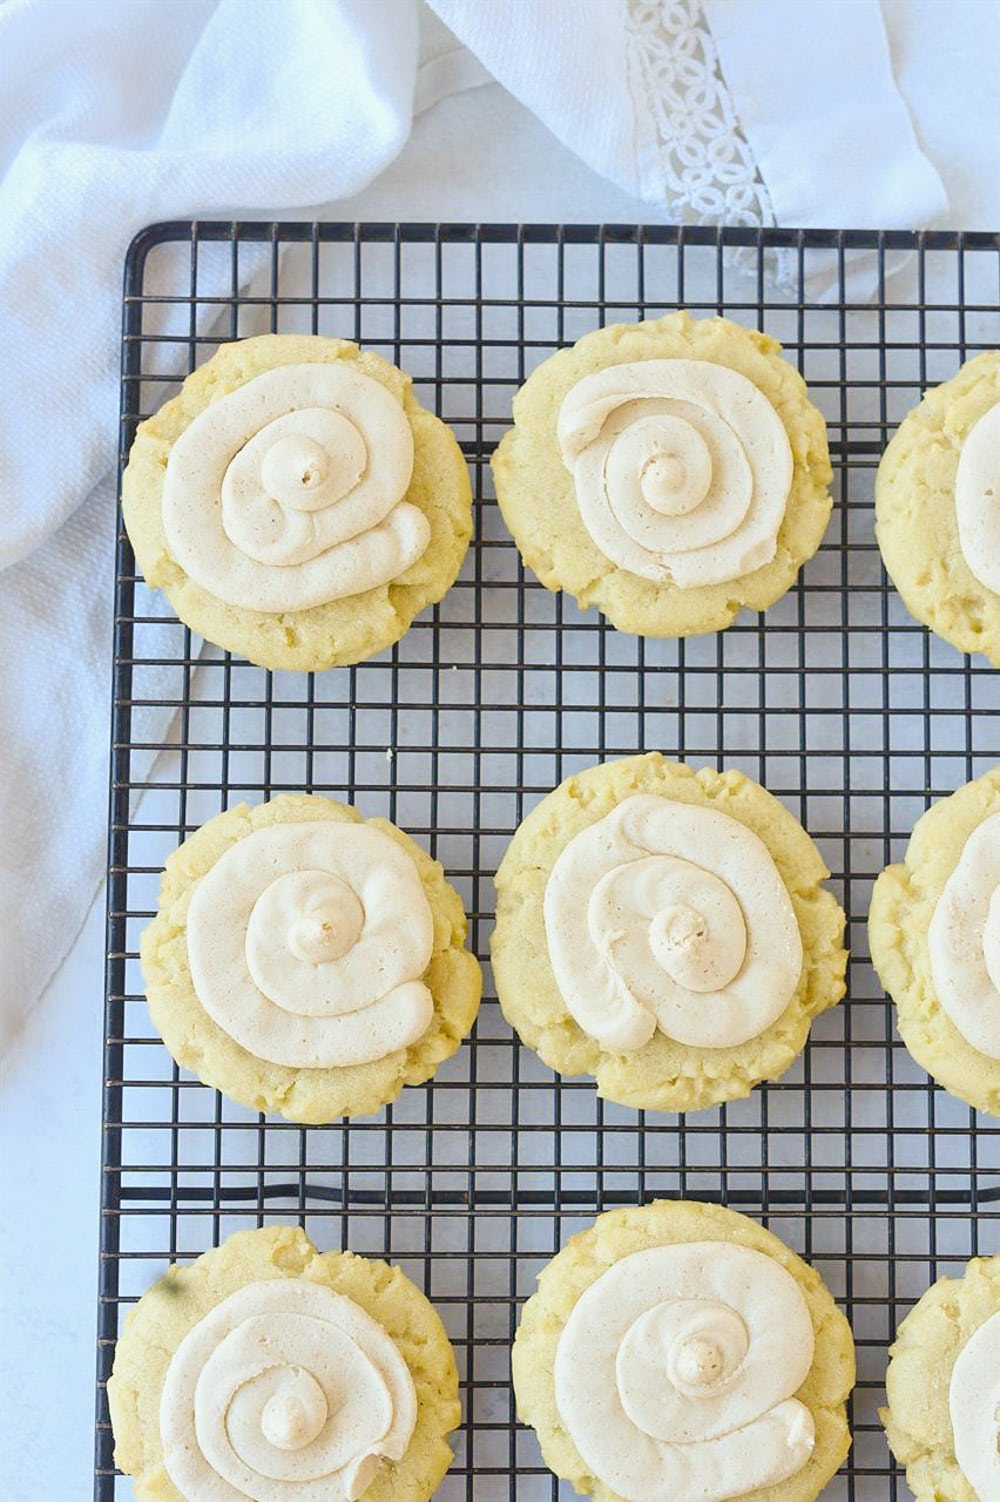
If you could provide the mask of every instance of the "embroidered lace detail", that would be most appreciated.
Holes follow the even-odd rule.
[[[775,217],[768,192],[741,128],[719,65],[718,56],[701,0],[627,0],[628,47],[632,88],[642,103],[636,115],[654,122],[646,140],[640,143],[640,159],[648,197],[663,197],[671,216],[679,222],[702,224],[774,225]]]

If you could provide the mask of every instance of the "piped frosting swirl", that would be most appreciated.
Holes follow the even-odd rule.
[[[970,570],[979,582],[994,593],[1000,594],[1000,402],[997,402],[976,422],[966,437],[961,450],[956,474],[955,491],[956,518],[962,554]]]
[[[558,417],[557,434],[563,461],[572,474],[581,518],[597,549],[615,565],[641,577],[686,588],[726,583],[773,560],[792,482],[794,457],[780,416],[762,391],[740,372],[707,361],[668,359],[612,365],[579,380],[565,397]]]
[[[389,1334],[353,1301],[327,1287],[302,1279],[274,1279],[249,1284],[219,1303],[189,1331],[171,1358],[161,1396],[159,1419],[166,1471],[182,1495],[204,1502],[355,1502],[370,1485],[383,1458],[402,1459],[416,1425],[417,1398],[410,1370]]]
[[[927,935],[932,978],[937,999],[965,1040],[988,1058],[1000,1060],[1000,812],[988,817],[971,832],[934,908]]]
[[[554,1370],[556,1407],[575,1446],[593,1474],[628,1502],[663,1502],[664,1498],[720,1502],[781,1482],[804,1467],[814,1448],[815,1428],[811,1411],[794,1396],[808,1375],[814,1355],[814,1335],[808,1308],[796,1281],[775,1259],[738,1244],[711,1241],[655,1247],[626,1256],[609,1267],[577,1300],[558,1342]]]
[[[959,1352],[952,1369],[949,1387],[949,1405],[956,1461],[981,1502],[991,1502],[1000,1497],[1000,1311],[996,1311],[975,1330]]]
[[[404,499],[411,479],[414,454],[412,430],[402,404],[391,391],[347,360],[283,366],[269,370],[213,401],[181,433],[170,451],[163,488],[163,526],[171,552],[191,579],[232,606],[269,613],[297,611],[358,594],[396,579],[425,552],[431,534],[425,514]]]
[[[565,1004],[582,1029],[609,1051],[626,1052],[642,1047],[658,1029],[684,1045],[709,1048],[732,1047],[760,1034],[784,1011],[795,991],[803,964],[802,942],[791,900],[767,847],[753,831],[723,812],[652,795],[634,794],[574,837],[557,857],[544,891],[544,918],[550,963]]]
[[[322,820],[262,827],[229,848],[195,886],[187,915],[187,952],[195,991],[205,1011],[238,1043],[259,1058],[291,1067],[319,1068],[364,1064],[415,1042],[425,1032],[433,1014],[433,999],[422,979],[433,951],[433,916],[414,861],[393,839],[371,825]]]

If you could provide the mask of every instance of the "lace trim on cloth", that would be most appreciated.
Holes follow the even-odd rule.
[[[626,0],[627,56],[639,136],[637,147],[644,197],[663,201],[672,218],[684,223],[762,226],[776,223],[770,196],[742,130],[718,62],[717,50],[700,0]]]

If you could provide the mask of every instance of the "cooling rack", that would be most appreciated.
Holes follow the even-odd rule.
[[[825,1495],[834,1502],[883,1502],[908,1496],[877,1422],[888,1345],[897,1322],[929,1283],[975,1254],[1000,1252],[1000,1144],[996,1127],[935,1087],[904,1051],[868,958],[864,924],[872,882],[927,805],[1000,759],[1000,678],[981,661],[963,658],[912,622],[885,577],[873,539],[872,482],[883,443],[926,385],[951,376],[966,356],[1000,341],[1000,240],[992,235],[598,227],[176,222],[147,228],[130,247],[125,274],[121,454],[125,458],[137,424],[223,341],[267,330],[349,335],[412,373],[419,397],[456,431],[473,473],[477,534],[457,585],[394,649],[355,669],[275,676],[201,644],[142,585],[123,529],[117,555],[95,1497],[130,1498],[129,1482],[115,1476],[104,1389],[121,1318],[171,1259],[190,1259],[241,1227],[297,1220],[319,1246],[390,1257],[432,1298],[461,1364],[464,1416],[440,1502],[549,1502],[570,1495],[545,1470],[533,1435],[516,1424],[509,1383],[508,1345],[539,1268],[600,1210],[661,1196],[690,1196],[728,1204],[764,1222],[817,1268],[852,1321],[859,1357],[852,1456]],[[653,748],[700,765],[737,767],[769,786],[817,839],[849,916],[849,999],[816,1022],[807,1051],[781,1082],[756,1089],[750,1099],[679,1119],[602,1104],[589,1081],[559,1081],[513,1038],[499,1013],[487,968],[484,1005],[473,1037],[428,1086],[408,1089],[383,1116],[308,1130],[251,1114],[177,1070],[149,1025],[137,961],[138,935],[155,908],[159,868],[176,843],[223,807],[289,790],[324,792],[395,820],[440,858],[471,913],[471,942],[485,963],[492,916],[492,874],[519,819],[561,778],[596,761]],[[828,420],[837,500],[827,539],[795,588],[763,618],[745,612],[727,633],[677,642],[624,637],[525,575],[494,503],[487,458],[508,423],[513,390],[551,351],[603,323],[656,315],[682,304],[698,315],[721,313],[780,338]]]

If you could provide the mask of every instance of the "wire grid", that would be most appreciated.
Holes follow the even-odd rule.
[[[195,641],[140,581],[124,530],[119,530],[114,683],[96,1494],[103,1502],[132,1495],[114,1471],[104,1389],[121,1316],[172,1259],[190,1259],[238,1229],[278,1220],[300,1222],[322,1250],[344,1247],[397,1261],[434,1302],[456,1347],[465,1409],[441,1502],[547,1502],[570,1495],[545,1469],[533,1434],[515,1424],[507,1355],[520,1309],[545,1261],[600,1210],[666,1195],[724,1202],[764,1222],[817,1268],[852,1321],[859,1357],[852,1456],[825,1495],[840,1502],[906,1497],[877,1420],[889,1340],[900,1318],[937,1275],[958,1272],[969,1255],[1000,1252],[1000,1149],[997,1128],[933,1085],[905,1053],[867,956],[865,921],[871,884],[926,806],[1000,759],[999,677],[918,628],[886,581],[872,535],[871,482],[886,438],[926,385],[948,377],[975,350],[998,343],[998,237],[666,228],[184,223],[153,226],[131,246],[125,276],[122,460],[136,428],[220,342],[264,330],[350,335],[411,372],[421,399],[455,429],[474,475],[477,534],[457,585],[394,649],[352,670],[274,675]],[[307,1129],[252,1114],[178,1071],[148,1023],[136,953],[166,855],[192,830],[229,804],[302,789],[330,794],[397,821],[442,860],[471,914],[471,943],[486,963],[496,865],[521,816],[563,777],[596,761],[654,748],[699,765],[737,767],[767,785],[804,823],[821,847],[849,916],[850,999],[815,1023],[806,1052],[780,1083],[760,1086],[748,1100],[679,1118],[601,1103],[589,1080],[559,1080],[510,1034],[489,980],[474,1036],[434,1079],[374,1118]],[[761,618],[745,611],[727,632],[678,642],[622,636],[526,575],[494,504],[488,457],[508,423],[512,393],[539,360],[599,324],[657,315],[678,305],[763,328],[781,340],[828,420],[838,500],[825,543],[790,594]],[[833,300],[811,301],[803,291],[812,276],[831,279]],[[764,265],[776,248],[791,279],[777,290]],[[876,282],[876,300],[851,299],[856,276]]]

